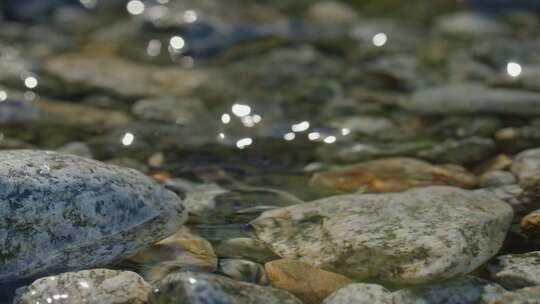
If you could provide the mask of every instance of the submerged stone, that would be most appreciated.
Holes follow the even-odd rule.
[[[255,229],[258,238],[264,242],[276,253],[284,258],[298,259],[315,267],[340,273],[352,278],[361,280],[370,279],[396,284],[417,284],[437,281],[469,273],[493,256],[500,248],[507,232],[513,215],[512,207],[493,196],[445,186],[434,186],[414,189],[402,193],[390,194],[340,195],[312,202],[265,212],[251,224]]]
[[[138,264],[145,279],[151,283],[156,283],[170,273],[180,270],[199,270],[213,272],[217,270],[218,265],[218,261],[211,244],[204,239],[190,232],[188,228],[181,228],[178,232],[129,258],[129,261]]]
[[[515,289],[525,287],[540,285],[540,252],[536,251],[523,254],[516,254],[500,256],[495,263],[489,264],[489,269],[492,279],[509,289]]]
[[[262,265],[248,260],[238,259],[221,259],[219,262],[219,272],[227,276],[236,280],[241,281],[263,285],[268,285],[269,281],[264,268]]]
[[[110,165],[72,155],[66,155],[53,152],[29,150],[13,150],[0,152],[0,243],[0,282],[4,282],[64,271],[70,271],[110,264],[134,253],[174,233],[186,220],[186,212],[179,197],[137,171]]]
[[[427,114],[469,113],[490,113],[528,116],[540,114],[540,94],[528,91],[497,88],[490,88],[482,85],[474,84],[453,84],[418,90],[408,102],[402,104],[407,109]]]
[[[333,192],[400,192],[415,187],[434,185],[450,185],[465,188],[471,188],[477,185],[477,178],[463,167],[451,165],[433,165],[427,162],[415,158],[387,158],[356,164],[333,170],[317,173],[313,176],[310,182],[311,186],[320,189]]]
[[[260,303],[277,304],[301,304],[301,302],[288,292],[270,287],[266,287],[244,282],[236,281],[226,277],[207,273],[185,272],[178,272],[169,275],[164,279],[158,287],[150,302],[152,304],[164,304],[175,303],[181,298],[181,303],[198,304],[216,303],[225,304],[256,304]]]
[[[65,304],[74,303],[89,303],[112,304],[128,303],[131,304],[146,304],[152,287],[134,272],[103,269],[94,269],[77,272],[70,272],[61,274],[57,276],[46,277],[35,281],[28,287],[18,290],[19,296],[15,299],[14,304],[55,303]]]

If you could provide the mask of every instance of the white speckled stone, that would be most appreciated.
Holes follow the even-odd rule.
[[[465,277],[448,282],[408,289],[403,289],[393,292],[391,292],[380,285],[359,283],[351,284],[335,292],[324,300],[323,304],[347,304],[351,303],[358,304],[478,304],[484,298],[492,297],[504,292],[504,288],[494,283],[474,277]]]
[[[25,304],[48,303],[62,304],[83,303],[116,304],[146,304],[152,287],[147,283],[136,273],[128,271],[116,271],[104,269],[95,269],[76,272],[63,273],[57,276],[46,277],[35,281],[28,287],[18,290],[19,295],[14,302],[14,304]]]
[[[393,295],[391,292],[382,286],[374,284],[354,283],[356,284],[350,284],[345,287],[338,290],[326,298],[322,303],[325,304],[347,304],[351,303],[360,304],[394,304]]]
[[[66,271],[72,271],[106,265],[132,254],[172,234],[180,228],[186,219],[185,209],[180,198],[138,171],[114,166],[76,156],[44,151],[24,150],[0,151],[0,282],[36,277]]]
[[[498,257],[497,262],[489,265],[489,270],[491,274],[491,278],[502,285],[506,288],[511,289],[540,285],[540,251],[536,251],[523,254],[506,255]]]
[[[484,304],[540,304],[540,286],[533,287],[524,288],[511,292],[502,292],[484,296],[481,303]]]
[[[499,250],[509,227],[513,214],[511,207],[494,196],[445,186],[419,188],[396,194],[372,194],[335,196],[307,203],[265,212],[251,224],[255,229],[258,238],[264,242],[276,253],[284,258],[298,259],[313,266],[343,274],[351,278],[370,279],[397,284],[418,284],[447,279],[455,276],[467,274],[485,262]]]

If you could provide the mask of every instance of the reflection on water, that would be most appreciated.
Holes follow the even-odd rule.
[[[414,268],[408,264],[386,269],[381,261],[387,253],[391,264],[401,259],[385,251],[388,237],[418,239],[410,227],[401,227],[394,235],[377,236],[384,250],[358,254],[364,243],[325,244],[317,244],[317,238],[350,236],[348,224],[371,228],[369,219],[350,218],[341,213],[347,206],[329,210],[345,218],[320,233],[317,224],[332,220],[333,214],[318,214],[316,210],[287,214],[281,208],[340,194],[391,193],[419,186],[447,185],[493,192],[512,202],[516,215],[503,248],[476,254],[484,259],[475,266],[485,267],[492,254],[531,252],[539,247],[536,234],[519,230],[520,218],[536,208],[538,164],[534,155],[516,156],[521,151],[540,147],[540,20],[537,1],[380,1],[114,0],[6,0],[0,2],[0,132],[0,149],[45,149],[80,155],[107,163],[138,169],[184,198],[193,231],[175,240],[174,254],[164,262],[153,256],[164,243],[147,252],[152,265],[121,259],[114,265],[99,265],[163,277],[170,271],[204,265],[219,273],[218,259],[227,259],[227,270],[241,278],[265,268],[260,265],[280,255],[352,276],[342,265],[355,266],[353,259],[366,258],[365,263],[376,265],[351,280],[388,283],[389,288],[412,283],[385,276]],[[8,271],[2,263],[10,259],[1,248],[12,248],[8,228],[32,229],[25,219],[6,220],[0,211],[0,273]],[[59,290],[35,303],[68,303],[73,295]],[[432,245],[411,249],[410,261],[433,252],[451,252]],[[199,286],[215,286],[222,278],[203,277],[200,281],[190,276],[186,282]],[[95,289],[92,277],[78,280],[73,294]],[[39,176],[49,176],[58,169],[46,162],[33,169]],[[272,224],[262,221],[257,235],[247,223],[264,213]],[[0,303],[12,298],[14,287],[0,284]],[[448,265],[467,261],[470,248],[464,248],[464,257],[448,257]],[[289,228],[310,230],[297,237],[277,230]],[[384,233],[397,227],[393,221],[373,230]],[[208,239],[209,256],[201,248],[199,234]],[[73,215],[65,210],[62,217],[79,217],[91,223],[89,214]],[[338,254],[343,248],[344,256],[309,257],[315,252],[325,255]],[[479,273],[484,278],[507,286],[492,275]],[[438,280],[452,276],[426,271]],[[178,282],[189,299],[195,297],[187,287]],[[411,275],[414,284],[428,279]],[[471,273],[471,269],[451,269],[456,273]],[[439,217],[433,227],[448,225]],[[212,287],[207,293],[224,297]],[[481,240],[476,243],[494,244],[495,240]],[[268,238],[283,237],[276,245]],[[277,229],[261,237],[263,229]],[[373,241],[371,234],[356,233]],[[2,284],[25,285],[17,281]]]

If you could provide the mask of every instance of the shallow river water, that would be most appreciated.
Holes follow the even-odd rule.
[[[414,1],[135,0],[0,0],[0,303],[129,303],[146,304],[189,303],[394,303],[461,304],[540,303],[540,135],[540,21],[538,1]]]

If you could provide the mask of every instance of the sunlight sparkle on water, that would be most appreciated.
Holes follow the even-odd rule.
[[[241,117],[249,115],[251,112],[251,108],[249,105],[241,104],[235,104],[232,106],[232,110],[233,114],[237,116],[237,117]]]
[[[308,139],[313,141],[314,140],[318,140],[320,137],[321,136],[319,132],[313,132],[308,134]]]
[[[310,126],[310,123],[308,121],[304,121],[297,124],[292,125],[291,129],[292,129],[293,132],[302,132],[308,130]]]
[[[128,12],[133,15],[139,15],[143,13],[145,9],[145,6],[143,2],[138,0],[132,0],[128,2],[126,7]]]
[[[193,23],[193,22],[197,21],[198,17],[197,13],[195,11],[191,10],[188,10],[184,12],[184,18],[185,22],[189,23]]]
[[[243,149],[248,146],[252,144],[253,142],[254,141],[250,138],[244,138],[237,141],[236,145],[239,149]]]
[[[228,113],[224,113],[223,115],[222,113],[221,120],[223,124],[227,124],[230,123],[231,119],[231,117]]]
[[[128,146],[132,144],[134,140],[134,135],[132,133],[126,132],[128,133],[125,133],[122,139],[122,143],[124,146]]]
[[[384,33],[377,33],[377,34],[373,36],[372,41],[373,45],[377,47],[381,47],[385,45],[387,42],[388,38],[386,34]]]
[[[513,62],[508,62],[506,68],[506,70],[509,76],[513,77],[517,77],[521,75],[522,71],[522,67],[519,63]]]
[[[182,37],[178,36],[173,36],[172,38],[171,36],[170,42],[169,42],[172,49],[173,49],[176,51],[181,50],[185,45],[185,41]]]
[[[284,136],[284,139],[287,141],[291,141],[295,139],[295,133],[291,132],[288,132],[290,133],[286,133]]]

